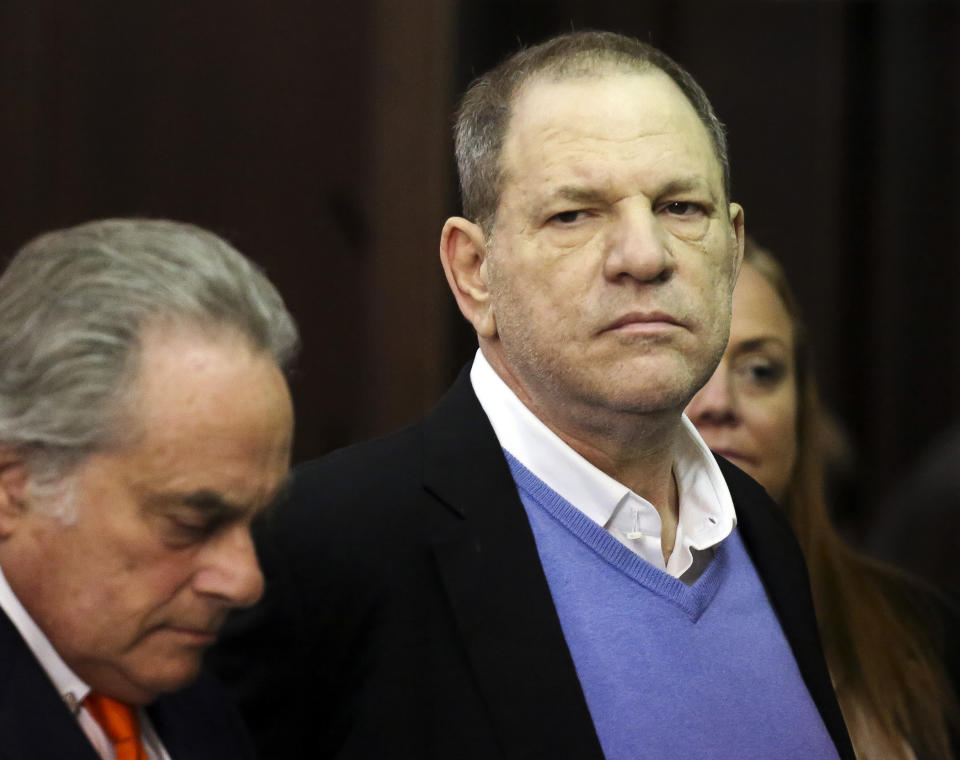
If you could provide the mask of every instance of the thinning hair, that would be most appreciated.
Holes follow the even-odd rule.
[[[730,198],[730,171],[725,130],[703,90],[690,74],[666,54],[654,47],[631,37],[605,31],[581,31],[558,36],[538,45],[520,50],[487,73],[474,80],[463,96],[455,124],[455,147],[464,216],[478,224],[489,234],[494,225],[503,183],[502,152],[514,102],[521,87],[533,78],[546,77],[561,80],[596,74],[613,69],[642,73],[652,69],[663,71],[685,95],[708,132],[715,155],[721,167],[725,197]]]
[[[0,442],[22,452],[31,465],[31,477],[39,482],[59,479],[91,453],[123,442],[131,433],[130,402],[145,329],[177,329],[202,332],[230,331],[248,342],[252,350],[266,352],[281,369],[287,368],[298,348],[298,331],[277,290],[255,266],[221,238],[196,226],[165,220],[107,219],[45,234],[28,243],[16,254],[0,279]]]

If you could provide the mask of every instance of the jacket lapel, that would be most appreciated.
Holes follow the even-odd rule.
[[[6,615],[0,610],[0,758],[6,760],[100,760],[75,718],[68,709],[38,662]]]
[[[207,756],[196,754],[196,748],[191,748],[191,739],[194,743],[198,732],[191,732],[189,727],[194,725],[195,717],[185,713],[179,707],[177,695],[160,698],[147,707],[147,713],[154,730],[161,741],[168,754],[174,759],[179,758]],[[198,735],[204,736],[202,729]]]
[[[437,565],[478,684],[496,726],[507,757],[558,756],[602,760],[602,753],[537,554],[535,541],[499,443],[472,390],[466,369],[446,396],[426,418],[424,426],[424,486],[459,517],[456,527],[433,548]],[[799,550],[784,556],[783,545],[797,545],[791,531],[763,489],[724,460],[718,460],[736,503],[739,530],[793,651],[798,667],[842,758],[855,758],[826,666],[815,621],[807,573]]]
[[[173,760],[192,759],[214,760],[218,758],[229,758],[233,760],[252,760],[254,754],[247,729],[220,686],[207,675],[202,674],[197,680],[178,691],[161,696],[147,707],[147,714],[166,751]]]
[[[459,520],[448,536],[434,546],[436,562],[470,662],[507,757],[574,757],[585,760],[603,757],[538,557],[535,542],[504,455],[464,371],[452,389],[424,421],[424,486],[456,514]]]
[[[792,650],[803,679],[842,758],[854,759],[854,753],[830,678],[817,629],[807,570],[798,545],[785,519],[767,494],[758,484],[725,460],[718,457],[718,462],[732,494],[738,518],[738,529],[750,556],[766,589],[768,596]],[[783,546],[794,546],[795,552],[784,553]]]

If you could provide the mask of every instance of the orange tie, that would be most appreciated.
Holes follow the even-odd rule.
[[[137,714],[134,708],[111,698],[91,692],[84,701],[84,706],[103,729],[114,746],[117,760],[146,760],[146,754],[140,739]]]

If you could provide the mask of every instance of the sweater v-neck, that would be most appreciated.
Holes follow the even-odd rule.
[[[697,580],[689,585],[649,563],[623,545],[596,523],[554,491],[509,453],[505,452],[514,479],[519,489],[526,492],[533,501],[561,526],[605,562],[614,567],[638,585],[680,609],[695,623],[703,613],[716,594],[725,575],[727,556],[724,542],[714,547],[714,556]]]

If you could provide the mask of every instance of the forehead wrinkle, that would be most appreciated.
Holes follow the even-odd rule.
[[[621,148],[615,156],[607,156],[606,161],[630,161],[645,150],[644,141],[660,138],[670,138],[675,134],[668,130],[661,130],[625,135],[599,134],[592,130],[576,128],[567,124],[549,124],[541,129],[534,125],[527,126],[522,133],[512,134],[504,153],[505,169],[511,164],[522,162],[533,165],[556,164],[566,167],[576,166],[579,159],[593,160],[600,154],[607,153],[606,147],[612,145]]]
[[[534,135],[517,135],[505,155],[503,178],[509,183],[518,175],[549,181],[559,174],[609,184],[620,179],[619,175],[636,157],[650,161],[648,148],[644,141],[661,138],[672,139],[676,133],[668,131],[649,132],[638,136],[618,138],[577,131],[561,126],[550,130],[556,133],[537,141]],[[710,175],[719,174],[719,166],[709,151],[701,151],[700,146],[689,142],[681,146],[668,143],[641,175],[645,178],[656,172],[668,175],[664,181],[675,184],[677,190],[692,190],[697,184],[715,195],[710,178],[701,172],[693,172],[683,165],[700,164]],[[620,145],[623,149],[611,154],[598,146]]]
[[[515,96],[499,163],[501,202],[506,195],[520,201],[524,207],[561,198],[573,202],[601,200],[609,202],[612,196],[643,194],[653,198],[671,192],[693,191],[696,177],[700,179],[699,189],[709,194],[710,201],[718,206],[724,198],[722,172],[707,131],[685,99],[681,102],[653,103],[633,116],[613,100],[589,121],[583,121],[574,104],[562,101],[554,108],[555,97],[542,88],[573,86],[590,76],[529,81]],[[623,72],[625,84],[637,74],[645,78],[655,72]]]

